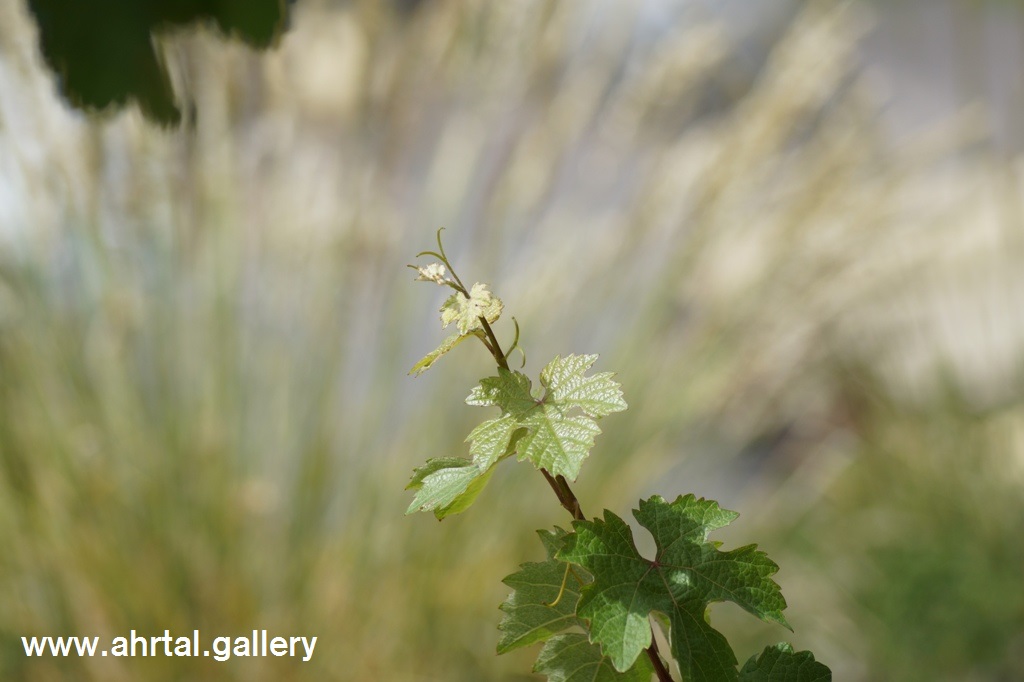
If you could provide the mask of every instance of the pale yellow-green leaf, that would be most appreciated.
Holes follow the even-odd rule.
[[[438,347],[425,356],[413,366],[409,373],[416,376],[428,370],[438,359],[474,334],[454,334],[445,339]]]
[[[470,290],[468,299],[462,292],[456,292],[445,301],[440,310],[442,323],[445,328],[455,322],[460,334],[465,335],[475,330],[482,328],[481,317],[489,323],[495,322],[500,316],[503,309],[503,302],[489,291],[487,284],[475,283]]]
[[[557,357],[544,368],[541,374],[542,395],[535,395],[529,378],[518,372],[500,369],[497,376],[483,379],[471,392],[466,401],[470,405],[501,407],[502,414],[499,418],[485,423],[470,435],[475,449],[494,457],[511,433],[521,430],[514,446],[519,460],[526,460],[554,475],[561,475],[574,481],[600,430],[595,420],[612,413],[626,409],[619,384],[612,380],[613,373],[586,374],[597,359],[596,355],[569,355],[564,358]]]

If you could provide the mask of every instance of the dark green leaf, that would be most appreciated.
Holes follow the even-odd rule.
[[[810,651],[794,652],[789,643],[781,643],[774,646],[766,647],[760,656],[751,657],[742,668],[739,678],[739,682],[831,682],[832,674],[828,667],[814,659],[813,655]]]
[[[519,571],[506,577],[503,582],[514,590],[500,607],[505,614],[498,628],[503,632],[497,648],[499,654],[540,641],[545,641],[553,635],[573,626],[582,626],[582,622],[576,617],[576,607],[582,585],[589,583],[591,579],[585,571],[578,567],[568,573],[569,564],[552,558],[567,533],[557,528],[555,533],[541,532],[541,539],[548,550],[549,558],[545,562],[521,564]]]
[[[575,533],[568,536],[557,558],[581,565],[594,576],[594,582],[583,590],[577,615],[590,621],[591,637],[611,659],[618,671],[628,670],[651,641],[650,617],[653,611],[665,614],[669,618],[671,650],[687,680],[698,682],[717,682],[736,679],[736,658],[724,637],[710,626],[705,617],[709,603],[729,600],[761,618],[788,626],[781,612],[786,606],[778,585],[770,578],[779,568],[753,545],[726,552],[717,549],[717,544],[706,540],[709,533],[728,524],[737,514],[720,508],[716,503],[689,495],[668,503],[657,495],[643,502],[633,515],[654,537],[658,549],[653,561],[638,554],[629,525],[607,510],[603,520],[573,522]]]

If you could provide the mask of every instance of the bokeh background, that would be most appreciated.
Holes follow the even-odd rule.
[[[1024,679],[1024,214],[1021,178],[1024,129],[1024,4],[1008,1],[927,0],[872,4],[783,0],[546,2],[301,0],[278,48],[261,54],[210,29],[178,30],[157,39],[185,116],[180,128],[155,127],[133,107],[91,116],[67,107],[39,54],[35,27],[21,0],[0,2],[0,680],[352,680],[433,681],[528,680],[535,650],[495,657],[503,576],[544,554],[532,531],[569,520],[531,467],[505,464],[471,512],[437,523],[428,513],[406,517],[408,475],[428,457],[466,454],[465,435],[485,414],[461,401],[491,366],[486,351],[466,345],[415,380],[406,371],[444,336],[435,317],[444,293],[404,268],[444,225],[447,249],[464,280],[489,282],[519,322],[531,375],[557,353],[597,352],[600,369],[618,371],[631,410],[610,417],[576,488],[588,515],[606,507],[625,517],[641,496],[695,492],[742,513],[720,537],[730,546],[757,541],[777,562],[795,634],[760,624],[727,604],[712,609],[741,659],[785,638],[831,665],[837,681],[1008,681]],[[212,637],[259,630],[319,637],[313,660],[25,658],[21,636],[191,633]]]

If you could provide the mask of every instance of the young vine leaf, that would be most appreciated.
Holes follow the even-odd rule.
[[[567,533],[561,527],[552,531],[537,531],[549,554],[545,562],[521,564],[520,570],[502,581],[514,590],[500,607],[505,615],[499,626],[502,633],[497,649],[499,654],[539,642],[545,642],[534,668],[535,672],[547,675],[549,682],[649,682],[653,669],[648,659],[641,657],[632,668],[623,673],[618,672],[599,646],[590,642],[587,635],[580,632],[563,633],[570,628],[585,629],[585,623],[575,614],[581,588],[593,580],[580,566],[570,569],[567,563],[555,559],[556,552],[561,548]]]
[[[437,348],[426,355],[412,367],[409,374],[417,376],[427,370],[440,358],[468,338],[473,336],[484,337],[481,318],[485,319],[489,324],[495,322],[500,316],[503,310],[503,302],[491,293],[486,284],[475,283],[470,290],[468,298],[461,290],[455,292],[446,300],[440,309],[442,326],[446,328],[454,322],[459,332],[446,338]],[[435,263],[424,267],[409,266],[421,273],[417,280],[430,281],[443,285],[458,286],[450,280],[445,278],[445,268],[441,264]]]
[[[473,460],[448,457],[429,459],[425,465],[416,469],[410,482],[405,489],[418,491],[405,514],[410,514],[419,511],[432,511],[439,520],[451,515],[459,513],[469,508],[486,485],[497,463],[512,454],[522,433],[514,434],[509,438],[494,442],[494,438],[485,433],[481,435],[479,426],[467,437],[467,441],[473,440],[470,449]]]
[[[711,627],[705,616],[709,603],[729,600],[764,620],[788,626],[781,612],[786,607],[779,586],[769,578],[778,571],[778,566],[752,545],[726,552],[718,550],[719,543],[708,541],[709,532],[726,526],[739,515],[720,508],[716,502],[697,498],[691,494],[669,503],[657,495],[642,501],[633,516],[653,535],[658,550],[653,561],[638,554],[629,525],[607,509],[603,520],[573,521],[574,533],[567,536],[556,558],[584,567],[595,579],[583,589],[576,613],[589,622],[591,641],[596,642],[618,671],[628,671],[651,641],[650,617],[654,611],[667,615],[670,625],[669,642],[685,679],[694,682],[719,682],[737,679],[735,656],[725,637]]]
[[[468,299],[461,291],[455,292],[445,301],[440,310],[442,325],[446,328],[454,322],[460,334],[464,336],[475,330],[482,328],[481,317],[489,323],[493,323],[499,318],[503,308],[503,303],[488,290],[488,285],[480,283],[475,283],[470,290]]]
[[[407,515],[419,511],[432,511],[439,520],[467,509],[475,500],[487,483],[493,470],[491,466],[482,468],[475,462],[460,458],[431,458],[425,465],[414,470],[413,477],[405,489],[418,491],[406,512]]]
[[[476,332],[469,334],[454,334],[448,337],[434,350],[429,353],[416,363],[409,372],[410,375],[418,376],[427,370],[441,357],[453,349],[463,341],[476,334]]]
[[[626,409],[620,386],[610,378],[615,374],[608,372],[585,376],[597,359],[596,355],[572,355],[557,357],[542,370],[540,377],[542,391],[535,395],[529,378],[519,372],[500,369],[497,377],[484,378],[466,399],[467,404],[478,406],[497,406],[503,411],[500,417],[486,421],[470,434],[472,453],[489,457],[506,450],[516,437],[515,451],[519,460],[528,460],[540,469],[575,480],[597,434],[601,432],[595,419]]]
[[[795,652],[789,643],[781,643],[774,646],[766,647],[760,656],[751,657],[740,671],[739,682],[831,682],[832,677],[830,669],[822,663],[816,661],[810,651]]]

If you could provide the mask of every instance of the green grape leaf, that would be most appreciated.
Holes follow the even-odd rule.
[[[460,458],[435,458],[427,461],[425,465],[416,469],[412,478],[406,489],[417,490],[416,494],[405,514],[409,514],[419,511],[432,511],[439,520],[451,515],[462,512],[472,504],[488,482],[493,471],[493,466],[482,468],[474,462]]]
[[[489,420],[481,424],[472,431],[466,439],[470,444],[470,453],[475,461],[481,466],[490,466],[509,454],[513,451],[518,441],[525,433],[513,420],[500,419]]]
[[[627,671],[619,672],[612,664],[608,656],[602,654],[601,649],[596,645],[589,642],[587,635],[580,633],[566,633],[551,637],[541,650],[534,668],[534,672],[546,675],[549,682],[650,682],[654,669],[648,657],[640,657]]]
[[[525,433],[521,429],[514,433],[505,433],[487,429],[486,422],[473,431],[467,440],[473,440],[470,450],[473,456],[472,460],[451,457],[430,459],[425,465],[416,469],[406,489],[416,490],[417,494],[405,514],[421,511],[432,511],[439,520],[466,510],[473,504],[488,482],[496,464],[513,453],[519,438]]]
[[[498,376],[483,379],[479,385],[473,388],[470,394],[466,399],[467,404],[477,406],[497,406],[501,408],[504,414],[515,419],[520,420],[524,418],[540,404],[540,399],[532,395],[532,383],[527,376],[517,371],[499,369]]]
[[[561,550],[564,544],[564,539],[569,533],[556,525],[554,531],[542,530],[536,531],[546,551],[546,558],[550,560],[555,558],[558,551]]]
[[[460,291],[453,294],[445,301],[440,310],[442,326],[446,328],[454,322],[460,334],[464,336],[475,330],[482,329],[480,318],[484,319],[489,323],[493,323],[499,318],[503,308],[503,302],[489,291],[486,284],[476,283],[470,289],[468,298]]]
[[[687,495],[669,503],[657,495],[642,501],[633,516],[652,534],[658,547],[654,561],[638,554],[629,525],[607,509],[602,520],[572,522],[575,532],[567,537],[556,558],[583,566],[594,578],[594,582],[583,589],[577,614],[590,622],[591,640],[599,645],[618,671],[627,671],[651,641],[650,615],[657,611],[669,617],[671,650],[686,680],[696,682],[717,682],[737,679],[735,656],[725,638],[711,627],[705,616],[709,603],[729,600],[762,619],[788,626],[781,612],[786,606],[779,587],[771,578],[779,567],[753,545],[725,552],[718,550],[719,543],[707,541],[709,532],[724,527],[739,515],[719,507],[717,503]]]
[[[563,406],[580,408],[585,414],[596,417],[605,416],[610,413],[625,410],[627,406],[623,399],[620,385],[611,380],[615,373],[607,372],[584,376],[597,359],[598,355],[577,355],[571,354],[563,358],[557,357],[542,370],[540,376],[541,385],[546,389],[546,395],[552,402]]]
[[[794,652],[792,646],[785,642],[772,646],[766,647],[760,656],[752,656],[740,671],[739,682],[831,682],[832,676],[830,669],[816,660],[810,651]]]
[[[568,564],[553,558],[567,534],[563,529],[557,529],[554,533],[539,531],[541,539],[548,551],[548,561],[522,564],[519,571],[503,579],[503,583],[514,590],[499,607],[505,615],[498,627],[502,634],[497,647],[497,654],[503,654],[514,649],[549,639],[553,635],[573,626],[583,627],[583,622],[575,615],[581,587],[591,581],[589,574],[578,566],[567,572]]]
[[[556,357],[541,372],[541,393],[534,395],[530,379],[520,372],[500,369],[497,377],[484,378],[465,400],[470,405],[500,407],[503,415],[483,423],[470,436],[472,452],[505,452],[515,434],[521,430],[514,448],[519,460],[526,460],[554,475],[562,475],[573,481],[578,475],[583,461],[593,446],[595,437],[601,432],[595,419],[626,409],[619,384],[612,380],[614,373],[606,372],[589,376],[585,374],[597,359],[596,355],[569,355],[564,358]]]
[[[453,349],[463,341],[475,334],[454,334],[445,339],[437,348],[429,353],[416,363],[408,373],[412,375],[417,376],[428,370],[441,357]]]

